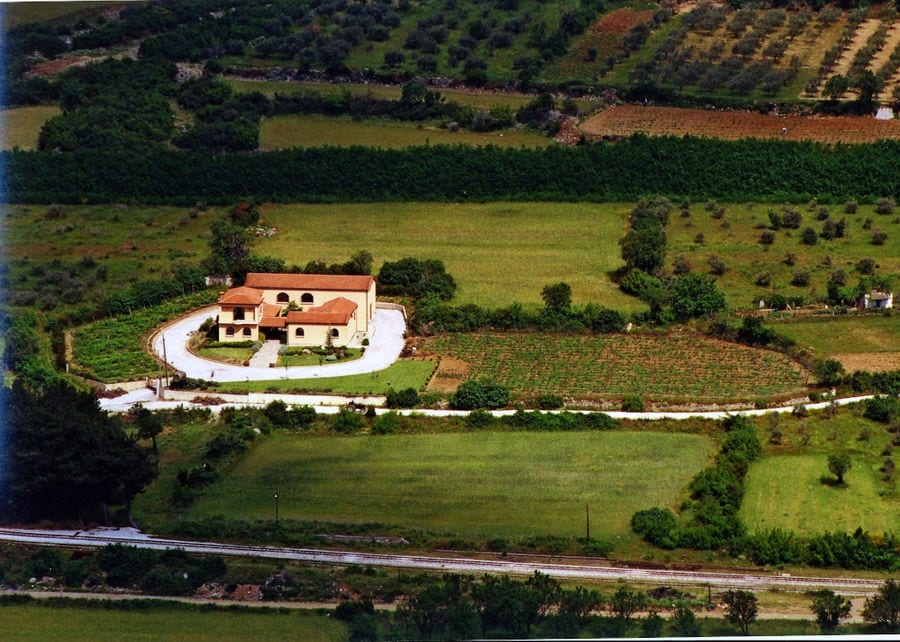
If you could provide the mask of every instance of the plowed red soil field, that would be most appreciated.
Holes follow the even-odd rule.
[[[602,34],[607,33],[623,35],[628,32],[631,28],[642,22],[649,20],[653,15],[653,10],[637,10],[625,8],[612,11],[601,18],[589,28],[589,32],[597,34]]]
[[[651,136],[680,136],[687,135],[735,140],[745,138],[782,138],[792,140],[808,140],[829,143],[867,143],[885,139],[900,139],[900,120],[877,120],[873,117],[838,117],[776,116],[745,112],[712,111],[665,107],[622,105],[607,109],[586,120],[580,127],[587,136],[596,138],[622,136],[641,133]]]

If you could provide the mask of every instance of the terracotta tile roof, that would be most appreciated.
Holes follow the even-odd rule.
[[[220,296],[218,300],[218,304],[240,304],[257,305],[263,301],[262,294],[260,290],[245,286],[230,288]]]
[[[245,286],[254,288],[272,290],[322,290],[345,291],[368,291],[375,278],[369,275],[364,276],[356,275],[326,275],[304,274],[268,273],[248,273],[245,282]]]
[[[312,307],[305,311],[292,311],[287,314],[287,324],[318,325],[346,325],[357,308],[357,304],[343,297],[338,297],[327,302],[320,306]]]
[[[287,319],[286,317],[274,316],[268,316],[264,317],[260,320],[259,327],[264,328],[285,328]]]

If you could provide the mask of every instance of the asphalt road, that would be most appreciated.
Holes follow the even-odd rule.
[[[215,317],[218,307],[210,306],[179,319],[157,332],[152,339],[152,348],[161,359],[164,354],[170,364],[192,378],[229,382],[250,380],[293,379],[304,379],[369,373],[385,369],[398,359],[404,345],[405,320],[399,310],[377,309],[372,323],[373,328],[369,335],[370,344],[361,358],[350,362],[329,364],[320,366],[299,366],[287,368],[249,367],[227,364],[203,358],[193,354],[188,350],[188,341],[192,335],[208,317]]]
[[[299,561],[312,563],[346,565],[350,564],[473,574],[490,573],[530,576],[536,571],[561,579],[590,580],[619,580],[680,585],[704,585],[718,589],[741,588],[747,590],[758,590],[778,588],[785,590],[830,589],[846,594],[872,594],[883,584],[883,580],[843,577],[792,576],[788,574],[770,574],[743,572],[686,571],[609,565],[607,560],[593,560],[589,558],[563,558],[559,561],[521,561],[453,556],[433,556],[367,553],[363,552],[240,545],[161,538],[144,534],[132,528],[115,529],[101,528],[88,531],[60,531],[0,528],[0,541],[67,547],[99,547],[117,543],[158,550],[177,548],[193,553]]]

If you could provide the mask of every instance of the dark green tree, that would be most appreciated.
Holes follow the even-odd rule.
[[[863,619],[881,629],[890,632],[900,631],[900,583],[890,578],[881,586],[876,594],[866,599],[863,614]]]
[[[739,627],[742,632],[747,636],[750,624],[756,619],[758,612],[758,600],[752,592],[740,590],[730,590],[722,595],[722,600],[726,606],[726,618],[732,624]]]
[[[146,408],[141,404],[137,404],[130,409],[129,413],[137,430],[137,434],[140,439],[150,439],[152,443],[152,447],[154,452],[158,451],[156,437],[162,432],[163,428],[162,423],[157,415]]]
[[[545,306],[548,311],[559,313],[567,312],[571,307],[571,287],[565,282],[546,285],[542,290],[541,295]]]
[[[845,453],[840,453],[838,454],[833,454],[828,456],[828,469],[836,478],[837,484],[842,485],[844,482],[844,476],[851,466],[850,456]]]
[[[671,626],[672,632],[679,637],[696,637],[700,635],[701,628],[692,609],[685,605],[681,604],[676,607],[669,621]]]
[[[706,316],[722,310],[726,307],[725,297],[718,288],[714,279],[708,275],[691,273],[679,277],[675,282],[672,288],[672,310],[678,319],[683,321],[688,319]]]
[[[252,237],[245,227],[225,219],[220,219],[213,222],[211,226],[211,237],[209,241],[210,253],[209,257],[203,261],[203,266],[209,274],[224,276],[242,272],[246,275],[246,269],[250,254]]]
[[[631,618],[646,605],[646,598],[643,593],[630,591],[623,587],[619,587],[609,601],[608,606],[614,617],[624,620],[626,623],[630,622]]]
[[[665,230],[661,225],[651,225],[631,230],[619,241],[621,249],[621,257],[629,268],[635,268],[651,274],[658,271],[662,266],[665,260],[667,240]]]
[[[851,605],[850,601],[835,593],[831,590],[824,589],[816,592],[810,608],[816,616],[816,621],[823,633],[833,632],[839,624],[841,620],[848,617],[851,609]]]

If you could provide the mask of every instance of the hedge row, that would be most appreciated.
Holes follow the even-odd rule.
[[[820,201],[871,200],[878,196],[900,197],[900,141],[885,141],[869,145],[839,146],[776,140],[719,141],[695,138],[651,138],[640,135],[615,143],[600,143],[573,148],[516,149],[428,146],[396,150],[364,148],[313,148],[264,153],[221,155],[145,149],[138,151],[80,151],[68,153],[5,151],[0,160],[6,168],[8,202],[114,202],[130,199],[152,203],[191,204],[198,201],[225,205],[250,196],[272,202],[326,201],[382,201],[577,200],[584,201],[635,200],[646,194],[688,195],[696,199],[747,200],[806,200],[816,194]]]

